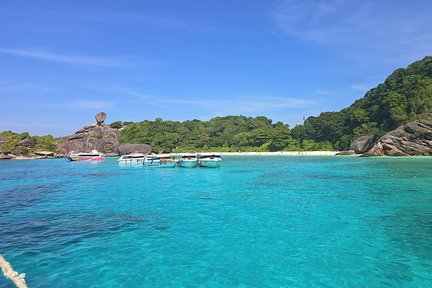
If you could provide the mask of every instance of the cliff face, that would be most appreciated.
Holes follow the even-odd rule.
[[[375,145],[363,155],[368,156],[381,156],[385,155],[390,156],[432,156],[432,114],[429,114],[430,119],[412,122],[406,125],[401,126],[381,137]]]
[[[77,152],[81,152],[95,150],[108,154],[113,153],[117,154],[119,143],[119,131],[110,127],[106,125],[89,125],[79,130],[73,135],[67,137],[66,141],[59,143],[57,147],[58,151],[62,153],[67,154],[73,151]]]

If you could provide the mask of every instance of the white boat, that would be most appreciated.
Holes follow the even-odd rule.
[[[130,153],[132,154],[122,155],[117,161],[117,163],[122,164],[143,164],[144,160],[145,160],[146,154],[140,153]]]
[[[197,166],[198,165],[198,161],[197,156],[196,154],[189,153],[187,154],[182,154],[180,157],[179,163],[180,167],[189,168],[193,168]]]
[[[72,151],[68,158],[71,161],[101,161],[105,160],[105,158],[103,154],[98,152],[97,150],[92,150],[92,152],[83,152],[75,153]]]
[[[172,168],[176,167],[178,162],[172,155],[168,154],[155,154],[151,155],[147,155],[145,158],[144,163],[145,166],[154,167],[161,167]]]
[[[202,154],[198,154],[198,163],[200,167],[204,167],[213,168],[219,167],[222,160],[221,156],[219,154],[213,153],[204,153]]]

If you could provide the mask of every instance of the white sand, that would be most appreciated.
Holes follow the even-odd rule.
[[[278,152],[221,152],[218,154],[225,156],[334,156],[340,151],[282,151]]]

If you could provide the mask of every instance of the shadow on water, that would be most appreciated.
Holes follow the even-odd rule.
[[[0,189],[0,197],[2,202],[0,206],[0,216],[4,216],[19,209],[24,209],[30,207],[39,203],[45,198],[54,193],[56,193],[62,190],[62,185],[58,184],[48,183],[38,183],[36,184],[27,184],[13,187],[5,189]]]
[[[62,213],[60,212],[41,215],[23,220],[18,220],[2,225],[0,220],[0,226],[3,226],[0,232],[0,252],[15,250],[25,253],[37,253],[46,252],[54,249],[76,244],[87,238],[102,237],[119,232],[130,231],[141,228],[146,229],[164,230],[170,228],[161,218],[154,215],[143,216],[139,215],[133,215],[109,210],[98,213]],[[140,224],[147,223],[144,227]]]

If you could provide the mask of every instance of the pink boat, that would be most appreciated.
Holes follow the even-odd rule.
[[[95,150],[94,150],[90,153],[85,152],[75,153],[71,153],[69,157],[67,158],[71,161],[101,161],[105,160],[105,158],[103,154],[98,152]]]

